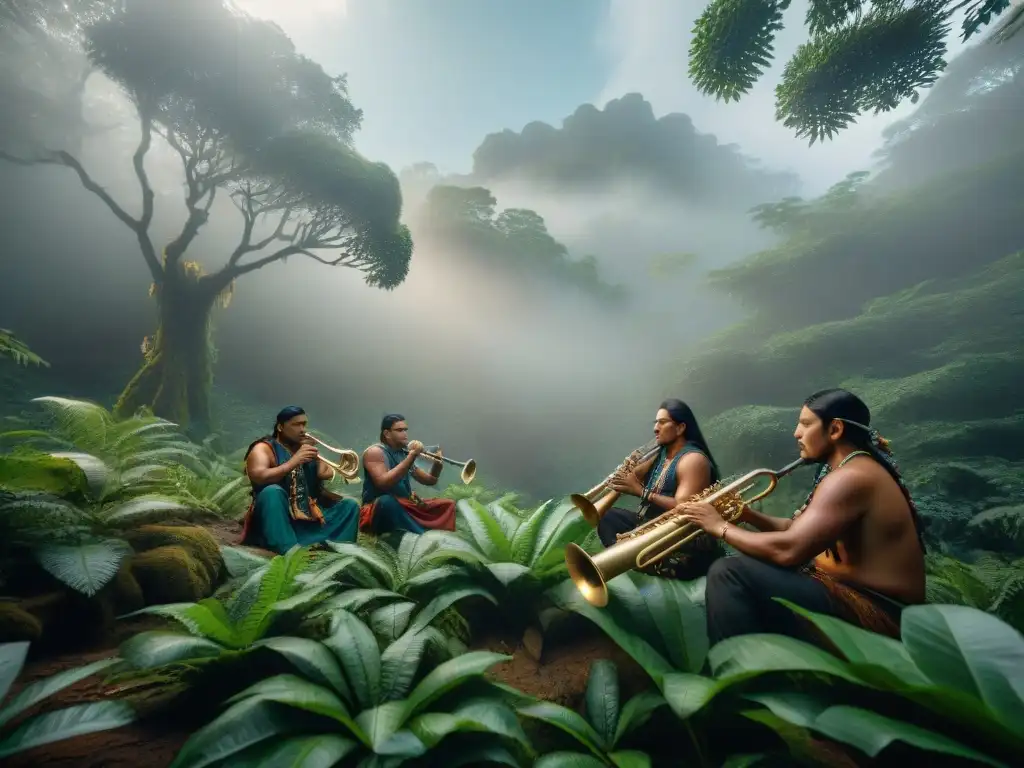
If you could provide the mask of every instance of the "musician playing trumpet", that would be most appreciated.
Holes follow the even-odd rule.
[[[334,476],[333,470],[319,458],[318,450],[306,434],[308,419],[303,408],[289,405],[277,414],[272,434],[259,438],[250,445],[245,456],[245,471],[252,486],[253,498],[244,520],[241,543],[259,547],[283,554],[296,545],[307,546],[329,541],[355,542],[358,530],[359,506],[355,499],[343,497],[327,490],[323,485]]]
[[[618,536],[667,511],[718,481],[719,471],[691,408],[680,399],[668,399],[661,403],[654,420],[654,437],[661,450],[647,466],[626,466],[609,481],[609,487],[615,492],[639,498],[640,504],[636,513],[616,506],[608,510],[598,523],[598,534],[605,548],[614,545]],[[679,567],[685,561],[693,559],[694,573],[703,573],[710,561],[721,553],[716,542],[701,537],[703,541],[691,548],[689,554],[675,558],[675,576],[689,578]]]
[[[900,613],[905,605],[923,603],[925,595],[924,545],[917,511],[886,441],[870,425],[870,410],[859,397],[843,389],[827,389],[809,396],[801,410],[794,435],[803,458],[822,465],[804,506],[790,519],[768,517],[746,507],[738,520],[758,529],[753,532],[725,522],[709,503],[681,504],[677,509],[684,519],[734,547],[740,554],[714,562],[707,576],[706,599],[709,641],[713,644],[728,637],[754,633],[777,633],[814,641],[815,634],[806,621],[773,598],[782,598],[811,611],[836,616],[873,631],[899,638]]]
[[[409,440],[409,428],[405,417],[399,414],[389,414],[383,418],[380,427],[380,442],[367,448],[363,454],[364,481],[360,517],[360,530],[377,535],[392,531],[399,531],[419,534],[428,529],[455,530],[455,500],[442,498],[422,499],[411,489],[411,478],[426,486],[436,486],[443,468],[443,461],[434,457],[430,473],[414,465],[424,450],[422,442]],[[439,448],[435,457],[441,457]]]

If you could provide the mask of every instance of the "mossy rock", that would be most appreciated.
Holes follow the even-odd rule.
[[[89,488],[87,478],[80,468],[70,460],[30,451],[17,451],[12,453],[0,455],[0,488],[10,491],[39,491],[70,499],[83,498],[89,494]]]
[[[225,568],[219,545],[211,533],[201,526],[161,524],[143,525],[126,534],[125,538],[137,553],[143,553],[160,547],[177,546],[185,548],[206,570],[208,580],[214,587],[220,583],[225,572]]]
[[[0,601],[0,643],[19,642],[23,641],[36,642],[40,639],[43,633],[43,626],[39,619],[24,609],[17,601]]]
[[[131,559],[131,571],[139,585],[147,605],[152,605],[185,602],[196,602],[210,596],[214,592],[215,584],[207,568],[190,547],[178,544],[157,547],[135,554]]]

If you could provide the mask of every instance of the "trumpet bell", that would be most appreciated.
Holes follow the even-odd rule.
[[[569,496],[571,502],[580,512],[582,516],[588,524],[595,528],[598,524],[600,519],[600,515],[594,503],[583,494],[574,493]]]
[[[461,479],[464,484],[471,484],[475,477],[477,470],[477,466],[475,460],[472,459],[467,461],[461,472]]]
[[[565,560],[569,575],[581,596],[589,603],[596,607],[605,607],[608,603],[608,590],[605,576],[589,554],[575,543],[569,543],[565,550]]]

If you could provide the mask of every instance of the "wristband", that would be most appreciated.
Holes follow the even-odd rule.
[[[725,522],[722,527],[720,535],[720,539],[724,542],[726,541],[726,533],[729,528],[730,524],[727,522]]]

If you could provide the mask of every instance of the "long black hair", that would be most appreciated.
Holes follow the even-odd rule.
[[[684,439],[698,447],[707,458],[712,466],[711,478],[712,484],[720,479],[720,471],[692,410],[688,404],[679,399],[671,398],[663,401],[659,407],[667,411],[669,415],[676,424],[685,426]]]
[[[813,393],[804,401],[804,405],[821,420],[826,429],[836,419],[844,424],[843,438],[856,449],[867,452],[887,471],[900,488],[909,506],[922,551],[926,551],[923,536],[923,527],[916,505],[904,480],[890,448],[889,442],[870,426],[871,415],[868,406],[855,394],[840,388],[830,388]],[[815,485],[822,479],[827,470],[827,464],[818,475]]]

